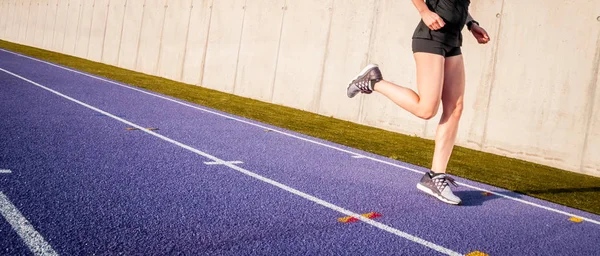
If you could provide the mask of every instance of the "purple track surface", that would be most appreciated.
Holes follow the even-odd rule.
[[[421,255],[466,254],[477,251],[493,255],[597,255],[600,251],[600,216],[580,211],[475,182],[458,178],[461,185],[454,191],[464,200],[461,206],[447,205],[417,190],[415,186],[425,169],[206,108],[128,86],[102,80],[8,52],[0,52],[0,84],[0,170],[11,170],[11,173],[0,173],[0,191],[58,255]],[[19,234],[7,214],[0,216],[0,255],[33,255],[32,249]],[[345,216],[343,209],[358,214],[377,212],[383,214],[379,218],[351,223],[340,223],[337,219]],[[13,73],[111,115],[105,115],[8,73]],[[152,132],[127,130],[131,125],[123,122],[160,129]],[[286,186],[287,190],[250,175],[245,170]],[[241,162],[240,164],[205,164],[216,159]],[[572,216],[583,218],[583,222],[578,223],[568,220]],[[331,203],[330,208],[314,201],[318,199]],[[485,197],[481,189],[497,193]]]

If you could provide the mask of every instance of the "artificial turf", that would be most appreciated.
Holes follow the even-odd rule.
[[[29,56],[149,90],[215,109],[330,141],[405,162],[421,166],[430,166],[434,145],[433,141],[383,130],[287,107],[263,102],[192,85],[166,79],[58,53],[0,40],[0,48]],[[456,146],[447,170],[450,174],[480,182],[600,215],[600,178],[572,172],[529,162]]]

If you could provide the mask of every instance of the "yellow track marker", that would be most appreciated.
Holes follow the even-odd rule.
[[[575,217],[572,217],[568,219],[571,221],[577,223],[583,222],[583,219]]]

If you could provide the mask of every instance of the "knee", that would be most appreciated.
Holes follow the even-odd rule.
[[[452,108],[448,109],[444,109],[444,111],[443,115],[447,116],[450,118],[456,119],[460,119],[462,115],[463,111],[463,107],[464,107],[462,102],[459,102],[455,104],[457,105],[452,106]]]
[[[456,106],[455,110],[452,112],[459,117],[462,115],[463,111],[463,107],[464,107],[462,102],[459,102]]]
[[[433,118],[437,113],[437,108],[425,108],[417,113],[417,117],[418,117],[425,120],[429,120]]]

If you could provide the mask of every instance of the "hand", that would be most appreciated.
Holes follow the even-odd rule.
[[[421,15],[422,19],[426,26],[430,28],[432,30],[436,30],[440,29],[445,26],[445,22],[443,20],[439,15],[434,12],[428,10],[421,13]]]
[[[471,32],[478,42],[480,44],[486,44],[490,39],[488,34],[484,29],[480,27],[475,23],[474,22],[471,26]]]

